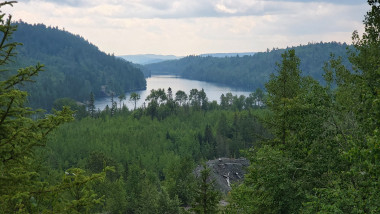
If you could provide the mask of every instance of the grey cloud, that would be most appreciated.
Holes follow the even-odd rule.
[[[159,10],[165,10],[163,11],[170,10],[172,8],[176,1],[172,1],[158,0],[145,0],[141,2],[143,3],[142,4],[148,7],[150,7]]]
[[[116,16],[122,18],[136,17],[137,18],[183,18],[206,17],[223,17],[240,16],[263,15],[276,11],[281,10],[281,8],[272,3],[267,4],[260,0],[220,0],[184,0],[172,1],[169,3],[164,3],[165,1],[144,0],[139,2],[127,3],[121,4],[124,8],[123,12],[119,14],[113,14]]]
[[[252,0],[250,1],[263,2],[300,2],[305,3],[316,2],[320,2],[336,4],[343,4],[347,5],[348,4],[357,5],[361,4],[366,3],[365,1],[357,0]],[[142,1],[137,1],[143,4],[145,4],[150,5],[154,7],[161,8],[165,8],[165,5],[169,5],[174,3],[175,2],[184,2],[184,0],[176,0],[172,1],[166,0],[144,0]],[[85,4],[88,4],[92,2],[91,0],[44,0],[42,1],[49,2],[54,2],[60,4],[64,4],[72,6],[81,6]],[[113,1],[109,1],[107,2],[122,3],[134,2],[130,0],[115,0]],[[34,0],[20,0],[23,2],[27,2],[32,1]],[[207,0],[205,0],[202,2],[207,4]],[[103,1],[106,2],[108,1]]]
[[[287,2],[300,2],[304,3],[311,2],[321,2],[326,3],[339,4],[348,5],[346,4],[353,5],[359,5],[365,3],[363,4],[367,3],[360,0],[272,0],[270,1]]]
[[[55,3],[61,5],[68,5],[74,7],[83,7],[88,5],[89,1],[85,0],[44,0],[42,1]],[[28,1],[32,1],[34,0],[30,0]]]
[[[136,11],[127,9],[123,15],[127,17],[150,18],[181,18],[204,17],[221,17],[244,16],[258,16],[271,14],[277,14],[290,13],[294,12],[293,3],[323,3],[334,4],[337,6],[345,5],[344,3],[351,5],[365,5],[367,3],[356,0],[301,0],[225,0],[178,0],[174,1],[158,0],[143,0],[135,2],[135,6],[143,9]],[[144,10],[144,8],[150,8],[151,10]],[[123,2],[124,1],[120,1],[122,6]]]
[[[206,17],[221,17],[244,16],[258,16],[262,15],[288,13],[294,10],[291,5],[294,3],[327,3],[339,5],[345,5],[343,4],[354,5],[364,4],[366,3],[358,0],[272,0],[172,0],[174,1],[166,0],[109,0],[105,1],[101,0],[42,0],[46,2],[52,2],[60,5],[64,5],[77,8],[90,8],[102,4],[108,4],[118,6],[123,9],[116,14],[112,14],[112,17],[125,18],[183,18]],[[30,2],[35,0],[26,0]]]

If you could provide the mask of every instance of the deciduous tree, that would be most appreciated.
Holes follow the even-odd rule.
[[[129,100],[134,102],[134,111],[136,109],[136,105],[138,100],[140,99],[140,95],[135,92],[132,92],[130,95],[130,99]]]

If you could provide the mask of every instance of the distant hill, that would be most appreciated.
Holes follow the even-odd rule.
[[[220,58],[227,57],[234,57],[238,56],[240,57],[247,56],[251,56],[255,54],[257,52],[245,52],[241,53],[212,53],[202,54],[198,55],[201,56],[208,57],[206,56],[216,57],[222,57]]]
[[[261,52],[250,55],[229,57],[195,56],[189,56],[180,59],[145,65],[151,72],[152,75],[165,74],[177,75],[186,78],[198,80],[225,84],[230,86],[248,90],[254,90],[258,88],[264,88],[264,84],[269,78],[270,74],[275,72],[277,68],[275,64],[281,62],[281,55],[286,49],[274,49],[271,51]],[[309,75],[318,80],[323,82],[322,76],[324,63],[330,59],[330,53],[343,57],[343,64],[350,66],[346,53],[348,45],[334,42],[322,43],[311,44],[295,47],[296,54],[301,60],[300,67],[304,75]]]
[[[133,66],[139,69],[143,72],[145,78],[150,77],[151,77],[151,71],[143,65],[141,64],[132,63]]]
[[[48,27],[42,24],[37,24],[31,25],[24,22],[17,22],[18,29],[13,36],[14,41],[23,43],[23,46],[18,46],[16,49],[18,53],[14,64],[9,65],[11,69],[15,70],[21,67],[33,65],[39,62],[45,65],[45,71],[40,73],[35,83],[26,85],[26,89],[29,93],[29,106],[50,109],[54,101],[59,98],[68,97],[84,103],[89,98],[90,91],[94,92],[96,98],[112,92],[119,94],[132,90],[142,89],[146,87],[146,82],[143,74],[140,69],[134,67],[131,63],[100,51],[96,46],[90,43],[80,36],[61,30],[56,27]]]
[[[146,54],[142,54],[138,55],[128,55],[118,56],[126,60],[137,64],[141,64],[143,65],[147,64],[156,63],[168,60],[180,59],[181,57],[176,56],[172,55],[164,55]]]
[[[146,65],[147,64],[157,63],[170,60],[175,60],[183,58],[182,56],[168,55],[145,54],[144,54],[141,54],[137,55],[127,55],[117,56],[136,64]],[[201,54],[198,56],[202,56],[206,57],[208,56],[215,57],[229,57],[240,56],[240,57],[248,55],[253,55],[256,53],[254,52],[245,52],[243,53],[211,53]]]

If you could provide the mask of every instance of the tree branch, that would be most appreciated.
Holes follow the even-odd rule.
[[[2,117],[0,121],[0,125],[2,125],[8,115],[10,111],[11,107],[13,104],[15,97],[12,97],[10,103],[9,103],[6,111]]]

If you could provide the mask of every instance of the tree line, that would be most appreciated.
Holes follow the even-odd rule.
[[[44,71],[39,73],[40,74],[32,79],[36,82],[31,84],[27,83],[21,89],[28,91],[29,95],[28,98],[29,106],[36,108],[43,108],[47,110],[51,109],[55,100],[66,97],[73,99],[78,102],[83,102],[87,100],[90,93],[92,92],[98,97],[110,95],[111,93],[118,94],[122,94],[128,91],[143,89],[146,87],[146,82],[143,74],[140,70],[130,63],[113,55],[102,52],[94,45],[87,41],[82,37],[54,27],[46,26],[42,24],[29,24],[21,21],[11,23],[18,28],[12,36],[12,41],[16,41],[24,45],[17,47],[17,55],[13,63],[8,63],[6,68],[16,73],[19,67],[25,67],[36,62],[43,62],[45,66]]]
[[[323,85],[311,77],[303,76],[299,58],[293,49],[282,54],[282,62],[278,64],[277,72],[271,75],[269,80],[266,84],[267,96],[265,103],[271,114],[267,116],[260,116],[263,125],[273,134],[273,138],[258,143],[255,149],[247,154],[251,162],[244,182],[232,190],[227,213],[376,213],[380,211],[380,193],[379,189],[380,167],[380,131],[380,77],[379,73],[380,59],[380,1],[369,0],[370,10],[364,18],[365,32],[361,37],[356,30],[353,34],[353,49],[348,52],[351,67],[344,66],[340,57],[333,56],[325,62],[323,78],[327,84]]]
[[[193,89],[189,93],[160,89],[151,91],[146,106],[131,111],[114,104],[107,110],[90,113],[82,118],[72,121],[76,113],[66,106],[50,114],[41,114],[25,106],[27,94],[18,87],[22,82],[31,80],[44,67],[40,64],[18,70],[17,74],[9,74],[3,69],[0,84],[0,170],[0,213],[91,213],[98,212],[121,213],[302,213],[376,213],[380,211],[379,173],[380,113],[380,75],[380,1],[369,0],[370,10],[364,18],[365,32],[361,37],[357,32],[353,32],[353,48],[348,53],[351,66],[345,67],[341,58],[333,55],[323,65],[325,85],[302,73],[301,60],[297,55],[297,50],[290,49],[281,54],[281,60],[265,85],[266,91],[261,99],[261,91],[252,94],[253,102],[246,97],[223,95],[220,103],[209,102],[203,90]],[[225,199],[230,203],[225,207],[216,206],[220,197],[213,188],[206,168],[197,179],[192,171],[195,165],[217,157],[239,157],[243,155],[251,160],[243,183],[235,185]],[[13,56],[17,44],[8,39],[16,29],[11,24],[11,16],[7,18],[2,14],[0,28],[5,42],[0,44],[0,64],[3,68]],[[13,2],[5,2],[1,7]]]
[[[324,81],[322,75],[323,71],[322,69],[324,62],[328,61],[331,53],[342,57],[342,63],[346,66],[350,65],[345,49],[353,48],[345,43],[331,42],[325,43],[321,42],[319,43],[311,43],[307,45],[301,45],[297,47],[289,47],[285,49],[274,48],[265,52],[260,52],[250,56],[242,56],[220,58],[208,56],[189,56],[176,60],[167,61],[145,65],[153,74],[166,74],[177,75],[185,78],[224,84],[229,86],[253,91],[259,88],[264,89],[266,83],[269,79],[270,74],[275,70],[277,62],[281,61],[281,54],[286,50],[295,49],[301,60],[300,67],[303,71],[303,75],[309,75],[322,82]]]

